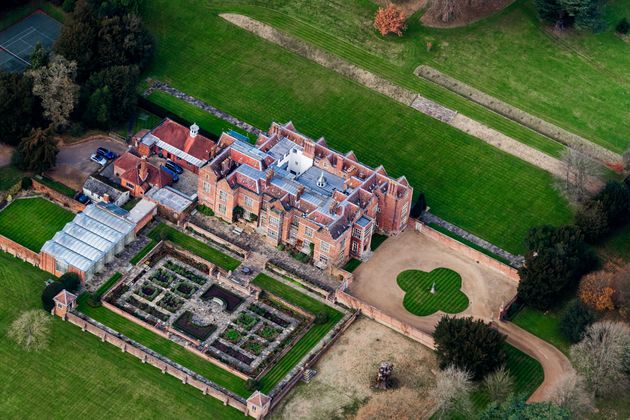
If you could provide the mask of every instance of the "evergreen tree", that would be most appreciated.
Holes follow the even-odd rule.
[[[572,343],[577,343],[583,338],[585,330],[590,324],[594,322],[596,318],[594,312],[583,304],[578,300],[571,302],[571,303],[562,317],[560,323],[560,332],[566,339]]]
[[[608,220],[608,216],[601,201],[595,200],[589,200],[576,212],[575,221],[576,226],[579,228],[588,242],[593,242],[601,238],[609,232]]]
[[[480,380],[487,374],[495,370],[504,364],[506,360],[506,355],[503,347],[506,337],[479,319],[474,321],[472,317],[462,318],[443,316],[438,323],[433,334],[435,340],[437,357],[441,369],[451,366],[468,371],[475,380]]]
[[[32,94],[32,80],[28,77],[20,73],[10,73],[0,72],[0,142],[12,145],[18,145],[21,139],[29,133],[32,127],[41,124],[41,108],[38,99]]]
[[[41,172],[45,171],[51,168],[55,165],[58,148],[48,129],[37,128],[32,130],[30,135],[21,141],[14,155],[14,163],[21,169],[30,171]]]

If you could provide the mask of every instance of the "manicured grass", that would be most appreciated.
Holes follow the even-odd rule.
[[[185,8],[166,0],[149,0],[144,3],[143,17],[157,39],[156,57],[146,75],[163,81],[264,130],[273,120],[284,122],[292,120],[300,131],[315,138],[325,136],[329,145],[343,152],[354,150],[359,159],[372,166],[383,165],[391,176],[405,175],[417,192],[424,191],[434,213],[514,253],[523,252],[522,239],[531,226],[544,223],[557,225],[571,221],[571,212],[566,202],[553,188],[551,175],[474,138],[357,84],[331,71],[235,27],[224,20],[203,0],[190,0]],[[415,76],[409,75],[414,83],[420,83]],[[394,67],[384,62],[383,68]]]
[[[538,148],[553,152],[555,145],[541,136],[528,134],[524,128],[504,121],[427,81],[414,79],[413,70],[420,64],[430,65],[483,91],[542,118],[582,135],[614,151],[622,152],[630,142],[619,125],[620,110],[629,107],[630,80],[624,70],[630,63],[626,43],[614,33],[613,28],[622,17],[630,15],[630,5],[626,2],[608,2],[604,8],[605,31],[598,33],[569,31],[558,35],[540,23],[531,0],[517,0],[512,6],[492,17],[467,27],[446,30],[423,27],[418,20],[421,12],[408,19],[408,32],[401,38],[394,36],[380,37],[370,24],[378,5],[368,0],[351,0],[332,3],[321,0],[281,0],[262,7],[250,0],[243,1],[219,2],[221,10],[240,12],[266,22],[341,56],[347,60],[373,71],[496,128]],[[580,80],[581,91],[576,95],[573,80]],[[427,51],[426,42],[432,42],[433,50]]]
[[[154,239],[150,239],[152,240],[140,250],[134,257],[130,259],[130,263],[133,265],[137,264],[141,259],[145,256],[157,245],[158,241]]]
[[[159,241],[163,239],[169,240],[174,243],[188,250],[214,264],[227,270],[234,270],[240,265],[240,261],[227,255],[204,243],[173,228],[163,223],[161,223],[149,233],[149,237],[155,241]]]
[[[45,281],[51,275],[4,253],[0,252],[0,332],[0,412],[3,418],[83,418],[87,416],[96,419],[127,418],[194,418],[232,419],[245,418],[242,414],[235,410],[168,375],[163,375],[159,369],[143,364],[136,358],[107,343],[102,343],[100,339],[92,334],[81,332],[80,328],[57,318],[53,321],[50,347],[42,352],[25,352],[5,336],[9,325],[22,311],[41,308],[40,296]]]
[[[9,189],[21,181],[22,177],[26,176],[24,172],[11,165],[10,166],[0,167],[0,191],[5,191]]]
[[[62,194],[72,198],[76,195],[76,191],[66,185],[47,177],[43,176],[44,177],[40,177],[34,178],[39,182],[53,189]]]
[[[122,276],[121,272],[116,272],[95,291],[94,296],[95,300],[97,300],[107,292]]]
[[[88,316],[102,323],[153,350],[190,369],[212,381],[246,398],[252,393],[245,388],[245,381],[240,378],[197,356],[178,344],[162,337],[150,331],[103,307],[92,307],[87,304],[87,295],[82,295],[79,301],[79,310]]]
[[[304,294],[297,290],[262,273],[253,280],[254,284],[271,293],[313,314],[324,313],[328,315],[327,321],[322,324],[314,324],[310,329],[291,349],[286,355],[282,357],[272,369],[262,378],[260,383],[262,392],[267,393],[324,337],[343,317],[342,313],[319,301]]]
[[[528,307],[524,307],[513,317],[512,322],[517,325],[553,345],[568,356],[571,343],[562,336],[559,328],[559,324],[566,307],[566,303],[555,309],[544,312]]]
[[[429,272],[424,272],[420,270],[407,270],[400,273],[397,278],[397,282],[401,289],[406,292],[403,301],[403,306],[411,313],[418,316],[425,316],[430,315],[438,311],[442,311],[449,314],[460,313],[468,307],[469,301],[465,294],[461,290],[461,276],[454,271],[446,268],[437,268]],[[435,293],[430,293],[434,284],[435,286]]]
[[[506,363],[506,367],[510,374],[514,382],[514,394],[522,394],[528,397],[533,393],[544,380],[544,372],[541,364],[536,360],[532,358],[518,349],[506,343],[504,346],[507,358]],[[490,401],[489,397],[484,389],[480,386],[471,396],[474,405],[477,410],[482,410]]]
[[[0,212],[0,233],[10,239],[36,252],[38,252],[46,241],[50,239],[70,221],[75,217],[73,213],[49,201],[42,198],[36,197],[37,198],[17,199]]]
[[[343,268],[344,270],[349,272],[351,273],[358,268],[361,263],[361,261],[354,258],[353,258],[349,260]]]

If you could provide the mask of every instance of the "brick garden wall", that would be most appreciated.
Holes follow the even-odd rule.
[[[80,327],[81,329],[99,337],[101,341],[109,343],[121,349],[123,352],[131,354],[141,360],[143,363],[147,363],[159,369],[165,374],[167,373],[179,379],[185,384],[192,386],[202,391],[204,395],[209,395],[221,401],[226,405],[229,405],[242,412],[247,415],[247,407],[245,399],[214,383],[165,357],[158,354],[140,344],[84,315],[70,312],[66,316],[66,320]]]
[[[33,251],[25,247],[2,235],[0,235],[0,251],[8,253],[16,257],[37,267],[40,267],[41,257],[40,259],[40,254]]]
[[[186,222],[184,226],[186,229],[190,229],[196,233],[211,240],[212,241],[245,258],[249,255],[248,251],[244,249],[239,246],[227,241],[220,237],[190,222]]]
[[[472,259],[485,266],[502,273],[511,279],[518,282],[520,278],[516,269],[501,262],[446,235],[439,232],[427,225],[420,222],[415,222],[415,229],[428,237],[448,246],[450,248]]]
[[[341,290],[336,290],[336,297],[337,301],[351,308],[360,310],[362,314],[422,344],[431,349],[435,349],[435,345],[433,337],[429,334],[422,331],[408,324],[397,319],[374,307],[348,294]]]
[[[84,210],[86,206],[80,203],[72,198],[68,197],[38,181],[36,178],[32,178],[32,186],[33,190],[43,194],[49,198],[53,201],[69,209],[73,212],[76,213],[80,212]]]

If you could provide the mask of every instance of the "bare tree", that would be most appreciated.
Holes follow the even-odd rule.
[[[588,391],[584,377],[574,372],[565,375],[559,382],[552,395],[552,401],[560,406],[569,410],[572,414],[572,418],[576,419],[587,418],[594,409],[594,405],[592,392]]]
[[[571,347],[571,356],[574,366],[584,377],[589,389],[597,395],[609,394],[614,391],[622,392],[629,388],[630,376],[630,327],[622,322],[602,321],[593,324],[587,328],[584,339]]]
[[[51,318],[44,312],[40,310],[32,310],[24,312],[11,324],[7,335],[16,342],[21,347],[27,351],[39,351],[44,349],[48,346],[50,335],[50,328]]]
[[[488,393],[491,401],[498,402],[504,402],[511,393],[512,395],[514,382],[510,374],[504,366],[502,366],[494,372],[488,375],[484,380],[484,386]]]
[[[444,418],[455,412],[465,416],[472,414],[472,405],[469,396],[472,388],[471,375],[469,372],[457,368],[451,365],[443,370],[439,371],[436,377],[436,388],[433,390],[432,395],[436,403],[436,413],[439,418]]]
[[[588,184],[592,177],[596,177],[600,175],[600,166],[585,155],[571,148],[567,148],[562,154],[561,159],[566,166],[565,173],[560,182],[557,183],[558,189],[574,202],[580,202],[587,198],[588,192]]]
[[[44,116],[51,121],[53,128],[58,129],[66,125],[78,99],[79,87],[75,82],[77,66],[76,62],[66,60],[62,55],[54,55],[47,65],[27,72],[33,79],[33,94],[41,98]]]

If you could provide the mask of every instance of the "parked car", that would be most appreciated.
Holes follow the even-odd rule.
[[[74,199],[83,204],[89,204],[90,202],[90,198],[81,192],[80,192],[74,197],[76,198]]]
[[[102,156],[98,154],[93,154],[90,156],[90,160],[97,163],[102,166],[106,166],[108,162],[107,159]]]
[[[117,154],[108,149],[102,147],[98,147],[96,153],[101,156],[109,160],[113,159],[117,157]]]
[[[170,160],[166,160],[165,166],[178,174],[182,174],[184,170],[183,169],[180,165],[177,164]]]
[[[178,182],[179,178],[179,177],[176,172],[170,169],[163,165],[160,166],[161,169],[172,177],[174,183]]]

